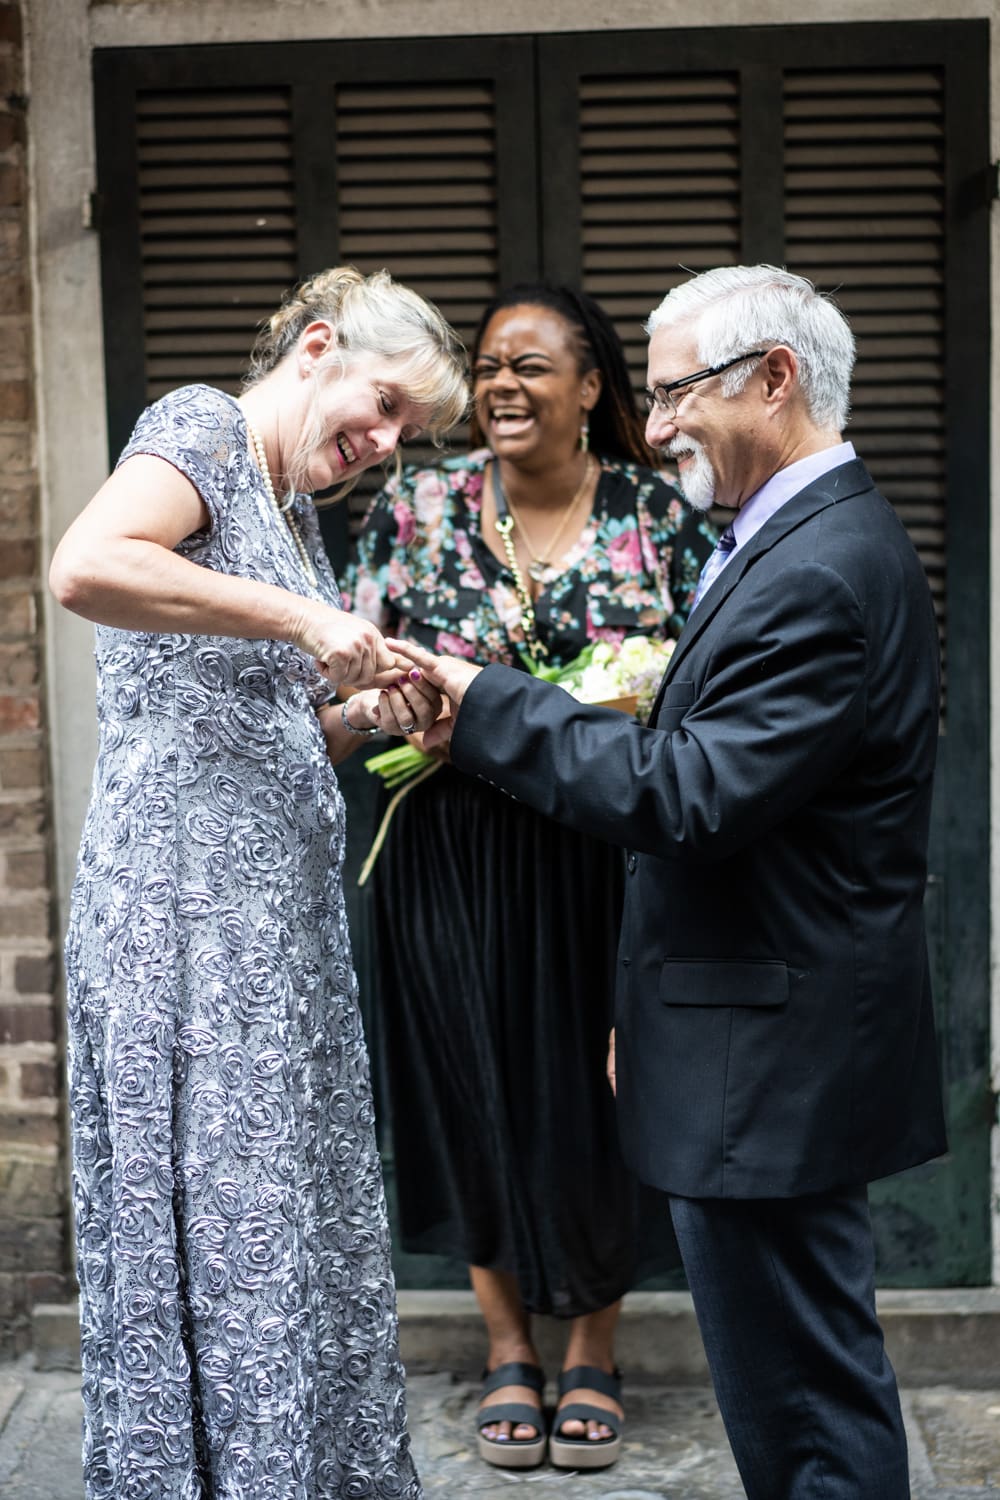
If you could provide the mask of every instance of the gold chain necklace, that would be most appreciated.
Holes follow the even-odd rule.
[[[541,583],[546,572],[552,565],[552,558],[559,555],[556,551],[557,545],[566,530],[572,516],[588,485],[592,472],[592,460],[589,454],[585,460],[583,476],[580,484],[565,509],[562,521],[556,532],[546,544],[547,557],[542,557],[530,539],[522,518],[511,500],[507,497],[508,508],[529,553],[530,560],[527,572],[534,582]],[[494,488],[498,474],[498,468],[494,468]]]
[[[512,510],[502,485],[498,464],[494,461],[491,472],[495,512],[494,526],[501,538],[509,569],[513,579],[521,613],[520,621],[527,651],[534,663],[538,664],[548,656],[548,649],[538,636],[536,620],[532,598],[518,561],[512,535],[515,522]],[[571,510],[584,490],[582,484],[570,505]],[[583,482],[590,475],[591,465],[589,458]]]
[[[313,588],[318,588],[318,579],[312,562],[309,556],[296,520],[290,510],[284,509],[279,505],[274,489],[262,437],[249,419],[244,417],[256,460],[268,498],[279,517],[283,517],[294,543],[302,564],[306,577]]]
[[[514,580],[515,590],[521,610],[521,623],[527,651],[536,664],[548,656],[548,650],[538,636],[532,599],[518,562],[512,536],[514,522],[510,512],[496,518],[494,524],[501,537],[509,568]]]

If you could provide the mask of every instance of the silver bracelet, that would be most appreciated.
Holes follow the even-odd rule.
[[[343,725],[351,734],[365,736],[377,735],[380,731],[379,726],[375,726],[366,728],[357,728],[350,723],[347,713],[348,706],[350,699],[344,701],[342,706],[341,719]]]

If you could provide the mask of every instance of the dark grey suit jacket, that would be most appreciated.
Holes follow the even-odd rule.
[[[701,1197],[786,1197],[871,1180],[940,1154],[945,1143],[923,919],[927,840],[938,723],[939,647],[933,608],[923,569],[900,522],[856,459],[825,475],[782,507],[729,563],[693,614],[677,645],[647,729],[609,710],[578,705],[566,692],[507,668],[489,667],[472,684],[459,712],[452,745],[452,760],[555,818],[626,847],[628,872],[616,995],[618,1114],[625,1158],[645,1181],[676,1194]]]

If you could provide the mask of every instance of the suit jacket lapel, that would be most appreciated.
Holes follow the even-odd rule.
[[[758,558],[777,544],[792,531],[828,506],[875,487],[863,461],[854,459],[828,472],[787,501],[735,555],[701,599],[683,629],[671,657],[656,697],[648,722],[652,724],[660,708],[667,685],[676,674],[680,664],[723,604]]]

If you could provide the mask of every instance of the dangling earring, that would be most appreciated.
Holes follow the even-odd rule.
[[[585,455],[589,450],[590,441],[589,434],[589,417],[585,414],[580,430],[580,449]]]

